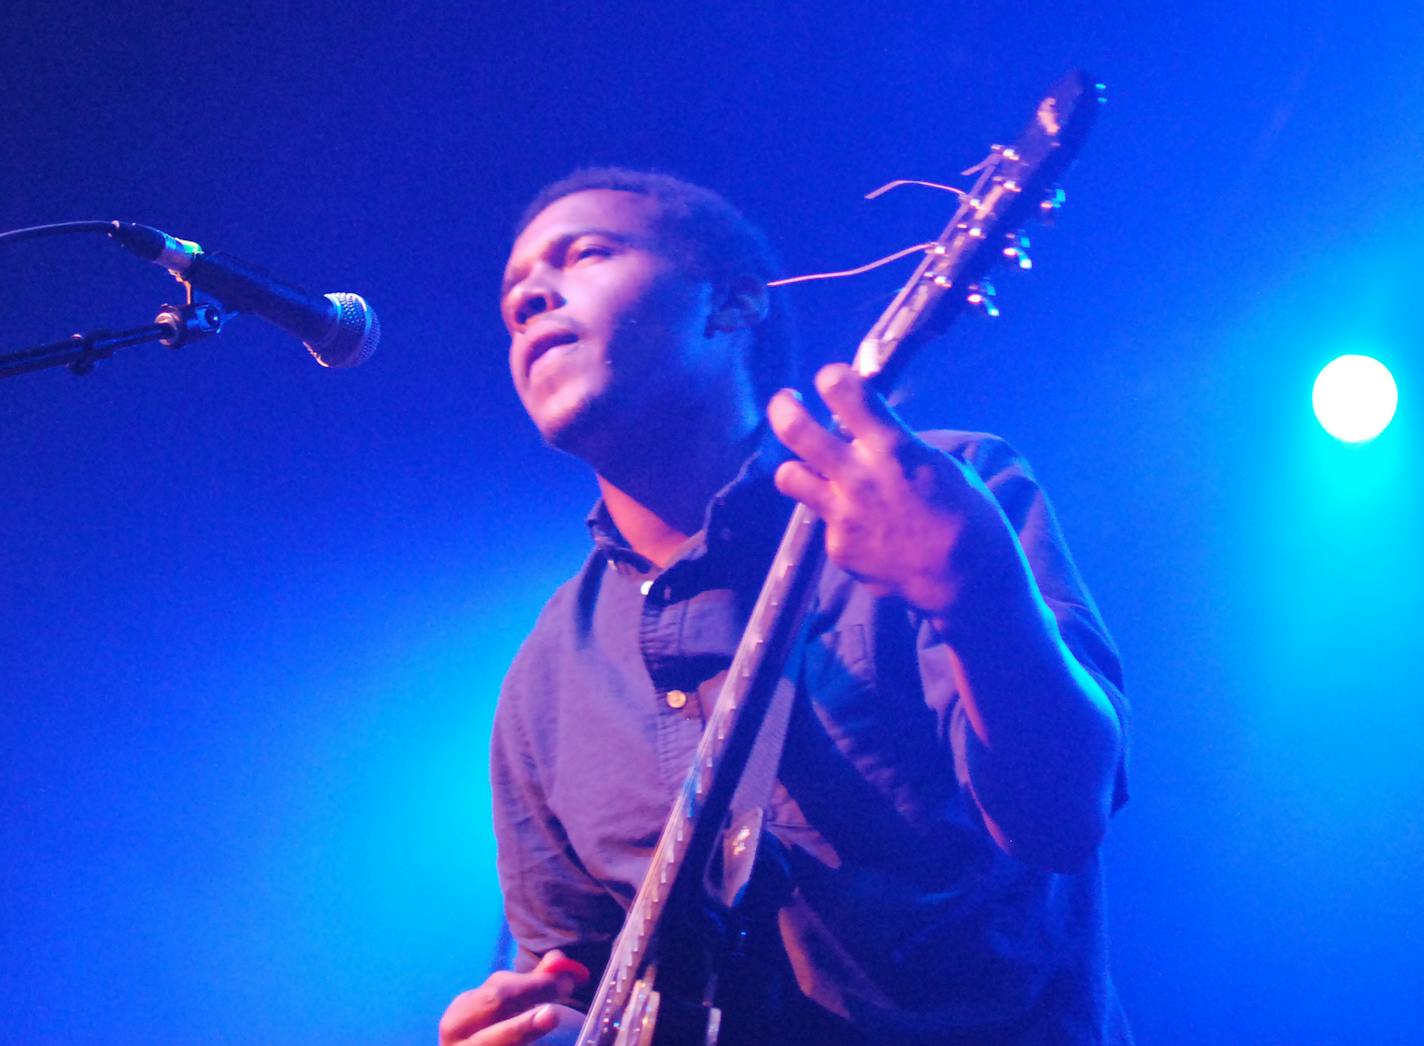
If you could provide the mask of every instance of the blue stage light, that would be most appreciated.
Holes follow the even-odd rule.
[[[1336,358],[1322,368],[1315,381],[1312,394],[1314,412],[1322,427],[1335,438],[1345,443],[1362,443],[1374,439],[1386,428],[1394,417],[1398,400],[1397,386],[1388,368],[1378,360],[1366,355],[1346,354]]]

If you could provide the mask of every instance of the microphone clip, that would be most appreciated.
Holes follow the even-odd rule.
[[[178,348],[192,341],[220,333],[226,318],[221,307],[215,302],[194,302],[190,291],[188,303],[181,305],[164,304],[155,316],[154,323],[170,332],[157,338],[161,344],[170,348]]]

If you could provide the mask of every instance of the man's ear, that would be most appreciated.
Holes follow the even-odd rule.
[[[769,310],[769,294],[765,283],[753,276],[743,275],[731,279],[717,288],[718,294],[715,307],[709,317],[706,333],[727,332],[754,327],[764,320]]]

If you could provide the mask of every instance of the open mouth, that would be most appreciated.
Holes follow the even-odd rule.
[[[572,344],[578,341],[579,335],[575,331],[565,328],[556,328],[544,332],[530,340],[526,358],[526,371],[531,372],[537,361],[552,350],[562,346]]]

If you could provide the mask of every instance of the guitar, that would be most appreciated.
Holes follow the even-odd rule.
[[[809,508],[799,504],[792,514],[700,742],[692,766],[652,854],[649,869],[634,898],[578,1038],[579,1046],[715,1046],[721,1020],[715,990],[727,912],[708,890],[708,878],[725,842],[745,848],[750,827],[725,840],[729,811],[748,762],[767,750],[779,758],[780,738],[761,739],[762,733],[777,734],[775,707],[784,719],[784,702],[775,702],[779,681],[801,627],[807,602],[823,560],[823,524]],[[1102,99],[1101,88],[1079,70],[1063,77],[1039,103],[1032,120],[1012,146],[994,146],[986,159],[965,173],[979,175],[944,230],[925,250],[925,257],[859,345],[853,366],[882,393],[889,391],[916,349],[944,332],[961,312],[975,306],[994,312],[988,272],[1006,261],[1028,268],[1021,229],[1032,219],[1055,210],[1063,198],[1055,183],[1075,157]]]

